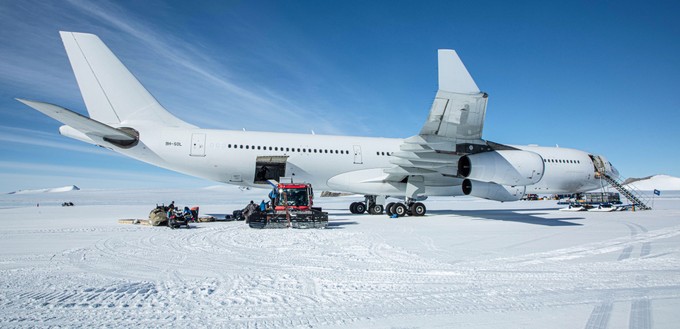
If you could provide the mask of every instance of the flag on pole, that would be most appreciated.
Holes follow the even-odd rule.
[[[660,190],[654,189],[654,195],[660,196],[661,192]]]

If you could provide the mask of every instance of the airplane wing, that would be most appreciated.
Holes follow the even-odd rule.
[[[134,133],[115,128],[59,106],[47,103],[16,98],[16,100],[78,131],[84,134],[94,141],[105,142],[121,147],[127,147],[132,146],[138,141],[138,137]]]
[[[398,152],[394,152],[392,163],[397,166],[384,171],[389,174],[387,181],[401,181],[411,175],[431,176],[457,176],[457,161],[461,155],[487,150],[488,146],[481,138],[488,97],[487,93],[481,92],[455,51],[439,49],[438,57],[439,87],[426,121],[418,135],[405,139]]]

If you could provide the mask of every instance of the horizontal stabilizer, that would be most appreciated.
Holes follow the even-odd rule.
[[[76,130],[81,132],[94,140],[104,141],[120,147],[129,147],[134,145],[138,140],[138,136],[131,132],[124,131],[121,129],[112,127],[59,106],[47,103],[16,98],[17,100],[34,109]]]

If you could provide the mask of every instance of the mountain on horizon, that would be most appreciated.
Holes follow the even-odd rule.
[[[10,194],[27,194],[48,193],[58,193],[74,191],[78,191],[81,189],[74,185],[70,185],[70,186],[59,187],[55,188],[38,189],[28,190],[21,190],[7,193]]]
[[[672,176],[659,174],[641,178],[629,178],[624,181],[623,185],[634,186],[636,189],[646,191],[658,190],[665,191],[680,191],[680,178]]]

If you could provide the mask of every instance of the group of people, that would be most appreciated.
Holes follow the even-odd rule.
[[[249,204],[242,210],[242,214],[245,219],[246,222],[249,222],[249,219],[251,215],[257,212],[267,212],[274,208],[271,207],[272,203],[270,202],[265,202],[263,199],[259,205],[255,204],[253,200],[251,200]]]
[[[168,219],[173,218],[180,217],[180,216],[190,221],[192,221],[196,220],[194,214],[190,209],[190,208],[185,206],[183,210],[181,210],[175,206],[174,201],[173,201],[168,205],[167,210],[167,215]]]

